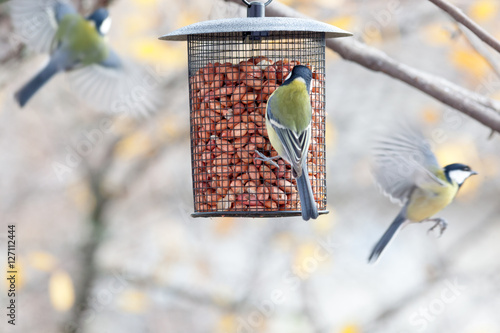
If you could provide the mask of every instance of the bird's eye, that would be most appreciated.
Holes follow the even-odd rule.
[[[470,171],[470,167],[466,167],[465,166],[464,171]]]

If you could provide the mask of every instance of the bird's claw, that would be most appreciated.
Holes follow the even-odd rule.
[[[259,157],[255,157],[253,158],[259,160],[263,162],[268,162],[270,163],[277,168],[279,168],[279,165],[275,162],[272,160],[274,159],[278,157],[279,156],[273,157],[267,157],[257,150],[254,150],[257,155],[259,155]]]
[[[435,223],[428,231],[428,233],[432,231],[437,227],[439,226],[440,230],[439,231],[439,236],[437,237],[441,237],[443,233],[446,229],[448,224],[445,219],[439,218],[435,218],[437,219],[432,219],[428,221],[434,221]]]

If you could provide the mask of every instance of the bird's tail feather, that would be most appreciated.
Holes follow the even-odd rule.
[[[51,60],[41,72],[40,72],[26,84],[17,92],[16,91],[15,97],[21,107],[23,107],[36,92],[54,75],[59,71],[59,67],[57,63],[53,58]]]
[[[318,217],[318,212],[311,186],[308,174],[307,164],[304,162],[301,176],[296,179],[301,205],[302,214],[302,218],[306,221],[310,219],[310,218],[315,219]]]
[[[369,257],[368,261],[371,263],[375,262],[388,244],[406,220],[406,218],[403,210],[402,210],[388,228],[374,247]]]

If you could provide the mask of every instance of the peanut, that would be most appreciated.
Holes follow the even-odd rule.
[[[235,138],[241,137],[245,136],[248,131],[248,127],[247,124],[243,123],[239,123],[233,128],[232,132],[232,136]]]
[[[268,140],[265,119],[268,98],[283,82],[293,68],[300,61],[284,59],[275,62],[267,57],[259,56],[240,62],[237,66],[230,63],[209,63],[192,75],[189,79],[191,110],[193,164],[193,187],[195,194],[195,210],[201,212],[248,211],[252,212],[301,209],[295,181],[292,177],[290,165],[282,159],[275,159],[278,167],[260,160],[256,150],[269,157],[274,157],[278,155]],[[324,74],[319,72],[310,64],[306,64],[313,72],[311,103],[313,109],[312,120],[312,137],[308,155],[308,170],[315,198],[319,205],[318,209],[323,209],[326,201],[325,185],[324,144],[325,119],[324,104]]]

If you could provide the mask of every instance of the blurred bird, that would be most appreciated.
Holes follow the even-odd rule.
[[[16,99],[22,108],[37,91],[55,75],[60,72],[69,72],[75,92],[91,106],[101,110],[118,112],[123,111],[131,111],[146,113],[154,108],[154,88],[147,80],[152,78],[152,74],[148,73],[131,63],[125,62],[111,49],[104,37],[110,29],[111,21],[107,9],[101,7],[86,18],[79,15],[75,8],[67,2],[52,0],[37,1],[31,0],[11,0],[10,5],[12,19],[16,32],[21,40],[38,51],[50,53],[50,59],[46,66],[15,94]]]
[[[307,66],[297,65],[293,69],[291,73],[281,86],[277,88],[269,98],[267,103],[266,122],[266,127],[271,144],[281,157],[292,165],[292,176],[296,178],[300,199],[303,219],[306,220],[318,218],[318,213],[308,174],[307,158],[311,135],[312,109],[309,94],[311,88],[312,72]]]
[[[416,128],[408,128],[403,131],[393,134],[389,137],[380,141],[374,150],[374,175],[381,188],[392,200],[400,203],[403,207],[395,219],[374,247],[369,257],[369,262],[376,261],[386,246],[402,226],[408,223],[429,221],[436,223],[429,231],[439,226],[441,235],[446,228],[447,222],[441,218],[429,218],[443,209],[453,200],[461,186],[468,177],[478,174],[467,165],[456,163],[441,168],[438,163],[428,144],[421,133]]]

